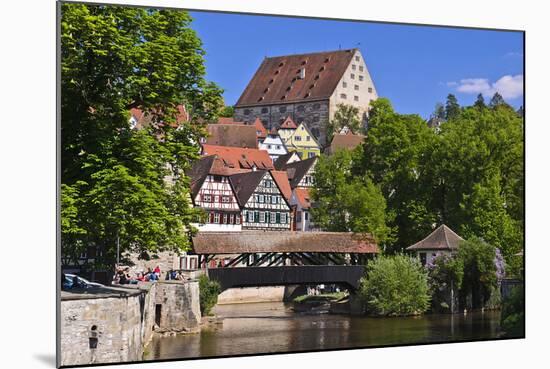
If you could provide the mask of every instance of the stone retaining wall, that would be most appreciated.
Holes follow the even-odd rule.
[[[144,348],[150,341],[154,331],[165,332],[198,332],[201,319],[199,303],[199,287],[197,281],[184,282],[172,281],[154,283],[141,283],[137,286],[111,287],[90,290],[62,291],[60,313],[61,336],[60,340],[61,356],[58,363],[62,366],[71,365],[86,365],[100,363],[107,363],[141,361]]]

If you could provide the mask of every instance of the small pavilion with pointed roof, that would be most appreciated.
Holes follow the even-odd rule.
[[[456,252],[463,238],[461,237],[443,223],[424,239],[406,248],[407,251],[415,252],[420,259],[423,265],[431,262],[437,256],[441,254],[447,254],[449,255]]]

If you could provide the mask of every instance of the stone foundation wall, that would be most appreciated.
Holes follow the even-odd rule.
[[[197,281],[182,282],[178,281],[163,281],[154,283],[141,283],[137,286],[109,287],[91,290],[69,291],[62,291],[60,314],[61,335],[60,340],[61,356],[59,360],[60,365],[87,365],[99,363],[111,363],[141,361],[144,347],[150,342],[154,331],[163,332],[198,332],[201,319],[199,303],[199,287]]]

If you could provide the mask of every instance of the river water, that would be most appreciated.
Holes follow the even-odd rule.
[[[310,315],[293,312],[288,304],[275,302],[267,303],[217,305],[214,312],[223,319],[223,324],[202,330],[201,334],[183,335],[168,337],[155,337],[148,348],[145,360],[174,359],[296,351],[301,351],[390,345],[486,339],[497,338],[499,333],[500,312],[496,311],[470,313],[466,315],[460,314],[425,315],[420,317],[390,318],[376,318],[360,316],[336,315],[323,314],[319,315]]]

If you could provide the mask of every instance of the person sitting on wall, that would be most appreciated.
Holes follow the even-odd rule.
[[[178,279],[178,272],[174,270],[172,270],[171,273],[171,279],[174,280]]]
[[[160,265],[157,265],[154,270],[154,272],[156,275],[157,276],[157,280],[160,279],[161,274]]]
[[[172,278],[172,274],[173,270],[171,269],[166,273],[165,278],[165,280],[171,280]]]

